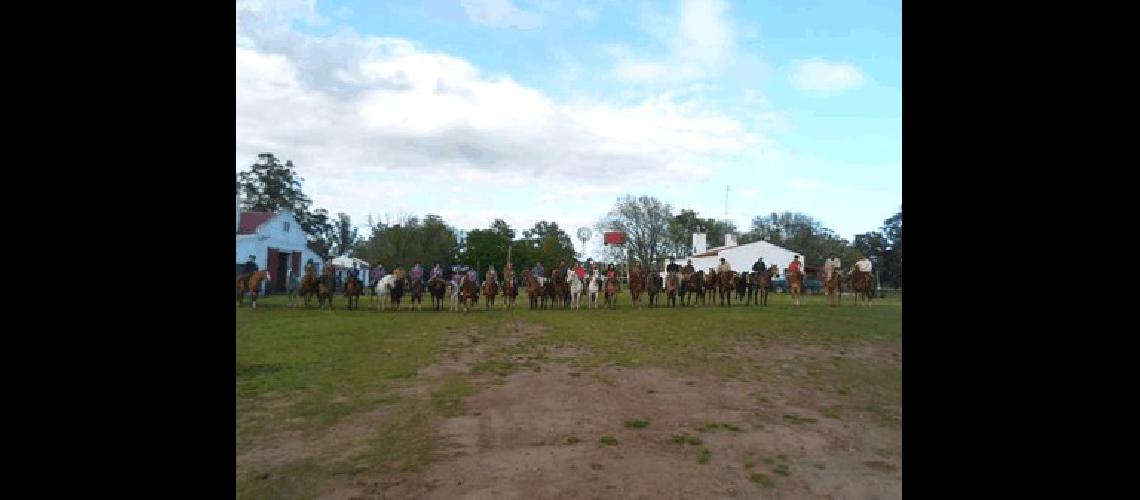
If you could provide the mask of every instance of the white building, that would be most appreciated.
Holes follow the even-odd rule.
[[[727,234],[725,238],[725,245],[706,249],[706,234],[696,232],[693,236],[694,255],[676,259],[676,263],[683,268],[690,259],[695,270],[708,272],[710,268],[716,268],[720,263],[720,258],[724,258],[733,271],[740,272],[744,271],[751,272],[758,258],[763,258],[766,267],[778,266],[780,275],[784,275],[788,266],[793,260],[797,253],[764,241],[760,241],[744,244],[737,244],[735,235]],[[802,264],[804,258],[801,254],[800,259]]]
[[[291,270],[297,274],[302,273],[305,262],[311,260],[320,272],[320,257],[308,247],[308,238],[290,212],[284,211],[275,214],[268,212],[241,212],[239,203],[236,242],[236,256],[237,264],[244,264],[250,255],[254,255],[259,269],[269,271],[271,279],[270,291],[285,292],[286,271]]]

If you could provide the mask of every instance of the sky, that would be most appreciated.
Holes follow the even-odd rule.
[[[484,228],[500,217],[521,232],[541,219],[555,221],[574,238],[577,227],[594,227],[622,194],[651,195],[679,210],[692,209],[704,217],[728,218],[747,231],[753,216],[785,211],[804,212],[845,238],[873,230],[901,209],[901,1],[547,0],[411,0],[403,2],[285,0],[236,1],[236,170],[246,170],[263,151],[294,162],[315,207],[350,215],[355,225],[406,215],[436,214],[460,230]]]

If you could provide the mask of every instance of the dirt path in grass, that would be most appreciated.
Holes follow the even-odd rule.
[[[580,368],[570,361],[589,352],[575,347],[547,349],[541,357],[520,356],[512,361],[526,366],[508,373],[497,386],[491,370],[473,376],[474,383],[486,384],[479,393],[463,399],[458,417],[432,417],[433,462],[417,472],[397,472],[387,469],[364,470],[329,484],[322,498],[540,499],[547,498],[901,498],[901,398],[889,388],[859,385],[875,378],[864,374],[902,369],[900,345],[864,345],[846,348],[779,344],[739,344],[721,355],[726,362],[747,362],[769,370],[757,382],[678,374],[662,369]],[[468,372],[503,348],[542,331],[522,323],[514,323],[503,338],[490,343],[473,332],[458,332],[448,338],[442,362],[421,370],[419,379],[405,388],[406,394],[428,398],[434,379]],[[641,429],[635,419],[648,422]]]

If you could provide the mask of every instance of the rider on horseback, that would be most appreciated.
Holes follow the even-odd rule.
[[[802,274],[801,264],[799,255],[795,255],[793,260],[788,266],[788,271],[789,275]]]
[[[731,268],[730,264],[726,260],[724,257],[720,258],[720,263],[717,268],[717,272],[720,273],[731,272]]]
[[[490,282],[497,283],[497,272],[495,271],[493,261],[489,266],[487,271],[485,275],[486,282]]]
[[[440,264],[438,262],[433,268],[430,273],[429,280],[433,280],[438,278],[442,279],[443,274],[443,270]]]
[[[836,270],[841,268],[840,262],[835,253],[829,254],[829,258],[825,260],[825,263],[823,268],[825,281],[830,279],[832,273]]]
[[[375,268],[372,269],[371,274],[371,282],[369,286],[370,288],[374,288],[377,282],[385,276],[385,270],[382,264],[378,261]]]
[[[423,269],[418,260],[414,265],[410,272],[410,276],[413,281],[422,281]]]
[[[545,277],[545,271],[542,262],[538,261],[534,266],[531,271],[532,276],[536,278]]]
[[[259,271],[259,269],[255,261],[256,259],[255,255],[249,255],[247,262],[243,265],[242,278],[243,280],[247,280],[255,273]]]

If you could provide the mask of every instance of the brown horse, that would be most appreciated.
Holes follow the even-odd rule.
[[[803,287],[804,273],[800,271],[788,273],[788,283],[789,291],[793,298],[793,303],[797,306],[802,305],[801,300],[803,293]]]
[[[714,306],[716,302],[716,291],[718,280],[717,272],[715,269],[711,268],[708,274],[704,276],[703,287],[704,294],[703,298],[705,305]]]
[[[422,310],[422,300],[425,286],[422,280],[417,278],[411,278],[410,293],[410,310]]]
[[[720,298],[720,305],[723,307],[731,307],[732,294],[734,290],[734,281],[736,272],[734,271],[717,272],[717,291]]]
[[[743,271],[733,278],[734,286],[736,293],[737,302],[744,302],[746,295],[750,295],[750,290],[751,292],[749,273],[745,271]]]
[[[620,291],[620,283],[616,277],[613,277],[605,279],[605,304],[612,309],[617,309],[617,298]]]
[[[495,298],[498,291],[498,287],[496,282],[492,280],[486,280],[483,285],[483,295],[485,299],[486,309],[490,310],[494,305]]]
[[[332,301],[334,284],[333,283],[333,277],[331,271],[331,267],[326,267],[319,280],[317,289],[318,303],[318,307],[323,309],[326,302],[327,301],[329,309],[332,310]]]
[[[526,288],[530,309],[538,309],[540,304],[539,301],[542,295],[542,288],[537,279],[531,274],[530,270],[523,270],[522,275]]]
[[[319,282],[315,270],[310,266],[306,271],[300,285],[299,293],[304,299],[305,308],[309,306],[312,298],[317,295]]]
[[[829,306],[836,307],[841,305],[841,299],[842,289],[840,271],[837,269],[833,269],[825,282],[825,289],[828,299]]]
[[[869,306],[871,298],[871,274],[867,272],[863,272],[856,269],[852,271],[850,277],[852,289],[855,293],[855,305],[858,306],[862,298],[864,305]]]
[[[564,273],[555,268],[550,271],[551,276],[547,283],[550,287],[551,293],[551,308],[554,308],[560,302],[564,309],[570,309],[570,295],[569,284]]]
[[[750,299],[752,304],[766,306],[768,302],[768,298],[771,278],[777,271],[776,265],[769,268],[758,272],[751,273],[752,281],[752,294]]]
[[[256,308],[256,302],[260,288],[261,283],[266,280],[271,279],[268,270],[263,270],[254,273],[246,278],[242,276],[238,276],[236,280],[236,298],[239,306],[244,304],[244,296],[246,292],[250,293],[251,299],[251,308]]]
[[[360,280],[355,276],[350,276],[345,285],[345,294],[348,304],[346,309],[359,309],[359,300],[361,295],[363,295],[363,286]]]
[[[505,276],[503,286],[503,292],[504,302],[503,300],[504,309],[513,309],[518,293],[518,288],[514,276]]]
[[[645,279],[639,266],[634,266],[630,271],[630,278],[629,287],[631,295],[631,303],[637,305],[638,309],[641,309],[641,295],[645,288]]]
[[[667,299],[667,307],[676,307],[676,296],[679,288],[678,283],[678,279],[674,273],[669,273],[665,282],[665,291]],[[682,299],[682,304],[684,303],[684,299]]]
[[[543,280],[541,299],[541,308],[545,309],[546,307],[554,308],[555,292],[554,282],[552,278],[548,277]],[[553,276],[554,270],[551,271]]]
[[[478,288],[474,280],[469,280],[466,275],[461,278],[459,294],[460,303],[464,313],[469,312],[470,308],[475,305],[479,293]]]
[[[705,278],[704,271],[698,271],[689,275],[688,279],[682,284],[680,284],[682,290],[681,295],[683,305],[689,306],[691,302],[694,304],[705,304],[704,290],[705,290],[704,284]]]

